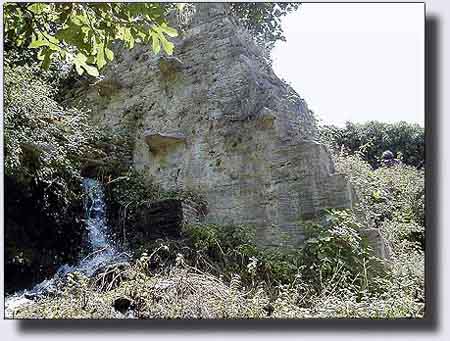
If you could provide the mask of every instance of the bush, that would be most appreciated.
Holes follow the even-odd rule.
[[[423,128],[416,124],[410,124],[406,122],[392,123],[383,123],[374,121],[361,124],[347,122],[345,127],[342,128],[330,125],[320,126],[320,137],[322,142],[329,146],[335,151],[339,151],[342,147],[352,154],[362,151],[363,160],[367,161],[373,168],[377,168],[380,164],[380,157],[384,151],[389,150],[396,154],[405,164],[416,167],[420,167],[424,164],[425,142],[425,133]]]
[[[339,276],[341,288],[351,284],[363,290],[367,289],[370,280],[376,276],[383,274],[380,261],[375,257],[366,239],[359,234],[361,227],[353,213],[346,210],[333,210],[326,213],[321,225],[317,222],[308,222],[308,226],[305,236],[305,244],[301,247],[290,246],[265,248],[257,245],[255,241],[254,228],[247,226],[232,226],[202,225],[188,226],[185,232],[186,239],[185,244],[189,245],[192,250],[187,258],[190,264],[210,272],[223,276],[229,280],[237,273],[245,285],[252,285],[262,282],[267,289],[272,290],[280,285],[286,285],[294,282],[299,279],[308,284],[310,290],[320,291],[329,282]]]
[[[352,212],[348,210],[331,210],[326,215],[323,223],[319,225],[316,223],[311,223],[306,231],[305,238],[305,244],[302,249],[302,278],[319,290],[323,289],[325,284],[338,278],[337,284],[341,288],[345,288],[349,285],[353,285],[360,290],[368,290],[369,282],[375,275],[381,275],[381,261],[374,256],[374,250],[372,250],[366,238],[361,235],[361,224]]]
[[[25,186],[42,186],[44,193],[43,208],[48,211],[66,207],[77,195],[74,184],[80,181],[80,165],[83,157],[97,152],[92,147],[95,137],[95,131],[88,123],[88,118],[85,113],[72,109],[66,109],[60,106],[54,99],[55,89],[37,76],[27,66],[12,68],[6,64],[4,69],[5,85],[5,95],[4,99],[5,119],[4,125],[5,139],[5,175],[14,178]],[[44,200],[51,196],[55,197],[54,201]]]
[[[355,189],[358,201],[356,209],[364,214],[372,225],[381,230],[385,238],[389,240],[394,252],[397,242],[406,239],[417,242],[424,248],[425,242],[425,230],[424,225],[425,221],[424,208],[425,204],[424,199],[425,188],[424,177],[424,170],[418,170],[413,167],[405,165],[400,165],[392,167],[384,167],[374,170],[357,155],[349,155],[341,153],[336,156],[336,168],[338,172],[347,174],[351,183]]]

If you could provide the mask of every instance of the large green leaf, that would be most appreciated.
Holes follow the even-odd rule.
[[[152,32],[151,34],[152,42],[152,48],[154,53],[159,53],[160,49],[160,45],[159,36],[156,32]]]
[[[159,31],[166,34],[170,37],[177,37],[178,35],[178,34],[177,30],[171,27],[167,26],[167,24],[163,23],[163,24],[159,26]]]
[[[44,46],[48,46],[48,41],[41,39],[35,39],[37,40],[33,40],[28,47],[31,48],[39,48]]]
[[[106,47],[105,48],[105,52],[106,58],[110,61],[112,61],[114,57],[114,55],[113,51]]]
[[[81,53],[78,53],[75,57],[73,61],[77,71],[79,74],[83,74],[84,70],[90,75],[93,76],[97,77],[99,74],[98,70],[96,67],[87,64],[87,56]]]
[[[164,50],[168,55],[172,55],[173,53],[174,48],[174,44],[173,43],[168,41],[163,34],[160,34],[159,37],[159,41],[160,41],[162,46]]]
[[[85,64],[81,66],[86,70],[86,72],[90,75],[96,77],[100,76],[99,75],[99,72],[97,68],[93,66],[87,65],[89,64]]]
[[[48,49],[44,54],[44,57],[41,65],[43,69],[47,70],[48,69],[51,62],[51,56],[53,52],[54,51],[52,51]]]
[[[97,53],[96,57],[96,64],[98,68],[99,69],[103,68],[106,64],[107,63],[105,57],[105,55],[103,47],[100,47]]]

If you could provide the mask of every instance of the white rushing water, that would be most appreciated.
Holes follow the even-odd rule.
[[[122,262],[126,260],[127,256],[119,252],[113,244],[108,234],[109,230],[106,218],[105,196],[102,184],[95,179],[85,178],[83,181],[83,187],[86,198],[84,204],[85,221],[88,232],[87,247],[88,245],[88,255],[82,259],[75,265],[69,265],[65,264],[60,267],[52,278],[47,279],[36,285],[31,289],[23,290],[5,298],[5,314],[8,319],[18,306],[31,303],[37,298],[55,292],[59,283],[71,272],[79,272],[89,277],[93,275],[97,270],[106,265],[118,262]]]
[[[77,270],[88,276],[92,275],[100,267],[113,262],[123,259],[123,257],[114,246],[108,235],[108,227],[106,218],[104,192],[101,184],[96,180],[87,178],[83,180],[83,186],[88,199],[85,202],[86,225],[88,230],[88,241],[91,253],[78,264]]]

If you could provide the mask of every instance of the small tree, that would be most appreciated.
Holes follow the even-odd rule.
[[[247,28],[254,37],[257,43],[261,46],[271,49],[277,40],[285,41],[281,24],[281,18],[298,9],[301,3],[282,3],[262,2],[258,3],[246,2],[240,3],[231,3],[231,13],[238,18],[245,28]]]

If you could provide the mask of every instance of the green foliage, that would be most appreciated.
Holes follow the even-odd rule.
[[[5,3],[4,8],[4,33],[5,51],[16,50],[39,60],[44,70],[57,63],[73,65],[79,75],[86,73],[92,76],[98,76],[101,69],[114,58],[113,48],[114,42],[122,42],[125,47],[131,49],[137,44],[149,44],[154,53],[158,53],[162,50],[170,56],[173,52],[174,46],[170,39],[178,35],[177,30],[169,26],[166,18],[171,12],[182,13],[184,4],[158,3],[149,3]],[[278,40],[285,40],[281,25],[281,18],[299,7],[300,3],[230,3],[231,12],[253,36],[258,44],[271,49]],[[36,53],[30,52],[29,49],[36,49]]]
[[[168,26],[165,18],[169,10],[175,8],[161,3],[5,3],[4,8],[4,26],[5,46],[26,47],[39,50],[37,57],[41,62],[42,68],[47,69],[52,62],[56,60],[64,61],[74,65],[79,74],[87,73],[92,76],[98,76],[99,72],[108,62],[113,60],[114,56],[112,46],[115,41],[120,41],[131,50],[136,43],[151,44],[153,52],[158,54],[161,48],[168,54],[172,54],[174,45],[169,41],[167,37],[176,37],[178,33],[175,29]]]
[[[119,171],[128,152],[118,136],[112,136],[106,129],[101,129],[90,122],[87,113],[73,108],[67,108],[57,103],[58,79],[53,77],[54,71],[44,72],[39,67],[19,66],[12,67],[9,57],[4,66],[4,139],[5,199],[6,222],[5,236],[7,243],[6,267],[8,291],[13,286],[29,285],[33,282],[42,280],[53,272],[57,266],[71,261],[79,255],[85,230],[82,221],[82,195],[81,180],[87,163],[96,162]]]
[[[96,131],[88,122],[88,118],[86,114],[75,109],[67,109],[60,106],[54,99],[55,89],[37,76],[30,68],[25,66],[14,68],[5,63],[4,74],[5,84],[4,105],[5,166],[5,175],[11,177],[24,185],[40,185],[44,190],[43,209],[54,210],[54,203],[60,207],[67,207],[77,196],[73,184],[80,180],[80,167],[82,158],[88,155],[96,155],[99,151],[93,147],[96,136]],[[44,199],[50,196],[55,197],[57,201],[53,203]]]
[[[240,250],[244,250],[253,246],[255,241],[255,229],[250,226],[240,225],[225,225],[203,224],[197,225],[189,225],[185,232],[197,250],[206,249],[212,249],[217,246],[224,250],[229,250],[233,249]]]
[[[130,214],[134,209],[138,209],[143,204],[150,203],[158,200],[169,199],[177,199],[188,200],[193,202],[200,206],[206,206],[206,202],[201,193],[196,192],[188,189],[165,190],[159,185],[153,183],[144,173],[133,168],[130,168],[121,173],[113,172],[115,178],[111,178],[111,173],[105,171],[102,175],[108,194],[110,202],[115,207],[127,208]],[[118,171],[115,167],[112,171]]]
[[[389,270],[385,276],[379,279],[383,300],[390,301],[394,310],[388,313],[397,316],[401,314],[414,316],[418,314],[418,308],[424,301],[424,250],[425,246],[424,177],[424,170],[418,170],[411,166],[403,165],[373,170],[369,164],[356,155],[341,154],[336,155],[336,165],[337,171],[348,175],[350,181],[354,187],[358,198],[356,209],[364,213],[374,226],[378,228],[390,246],[391,255],[389,262]]]
[[[285,41],[281,24],[281,18],[298,9],[301,3],[282,3],[262,2],[256,3],[248,2],[241,2],[239,3],[231,3],[231,13],[238,18],[240,23],[249,30],[259,45],[269,48],[269,49],[273,47],[277,40]]]
[[[120,170],[120,165],[128,156],[128,152],[121,135],[111,135],[108,130],[96,126],[91,123],[87,113],[73,108],[68,109],[58,104],[55,98],[58,84],[54,83],[50,84],[41,72],[37,68],[25,66],[12,67],[6,62],[4,69],[4,111],[5,175],[26,186],[36,185],[42,187],[44,192],[43,209],[55,210],[59,207],[67,207],[73,201],[79,198],[79,194],[82,166],[89,160],[104,160],[106,165],[112,166],[116,170]],[[54,197],[56,202],[50,202],[44,199],[50,196]]]
[[[327,126],[320,127],[320,135],[322,142],[328,145],[335,150],[345,149],[351,153],[361,152],[363,159],[369,162],[372,167],[378,167],[381,156],[384,151],[389,150],[396,154],[405,164],[413,166],[420,166],[424,161],[425,142],[424,129],[416,124],[410,124],[406,122],[392,123],[383,123],[375,121],[371,121],[363,124],[358,124],[347,122],[345,127]]]
[[[161,199],[163,194],[161,188],[157,186],[147,179],[143,173],[130,168],[125,174],[121,175],[116,178],[111,180],[106,183],[109,194],[113,203],[121,207],[125,207],[131,210],[137,208],[144,203],[152,202]]]
[[[350,180],[356,191],[358,198],[357,209],[365,215],[374,226],[381,229],[394,248],[397,243],[406,238],[419,243],[424,248],[425,231],[424,227],[425,219],[424,211],[425,203],[424,170],[418,170],[411,166],[403,165],[387,168],[383,167],[374,170],[357,155],[348,155],[341,153],[336,156],[336,165],[337,171],[348,175]]]
[[[222,226],[211,224],[199,224],[185,226],[184,234],[187,244],[192,249],[190,256],[186,257],[191,263],[205,270],[222,275],[231,280],[232,276],[237,274],[246,281],[251,281],[251,273],[249,273],[247,267],[251,257],[258,255],[258,251],[255,245],[255,230],[251,226],[237,225],[228,225]]]
[[[302,277],[316,287],[323,288],[324,284],[334,280],[336,276],[340,276],[338,284],[342,287],[345,287],[351,283],[358,286],[358,290],[363,290],[367,289],[369,282],[369,276],[372,277],[380,270],[379,261],[373,254],[373,250],[369,246],[367,240],[361,236],[361,224],[352,212],[348,210],[333,210],[326,213],[323,224],[310,223],[306,230],[305,237],[305,244],[302,251],[303,265]]]
[[[353,214],[347,211],[336,211],[329,211],[326,216],[326,223],[320,225],[316,222],[309,222],[304,246],[300,248],[290,247],[265,248],[257,245],[255,238],[255,229],[249,226],[243,226],[191,225],[186,228],[185,235],[188,240],[187,244],[195,251],[190,253],[186,258],[190,263],[204,270],[224,276],[230,280],[237,273],[244,284],[264,282],[266,286],[270,288],[291,283],[299,278],[308,283],[311,289],[319,291],[331,280],[339,275],[341,287],[344,287],[350,283],[357,285],[360,290],[364,290],[368,285],[369,278],[380,272],[380,263],[374,256],[367,242],[358,232],[361,227]]]

